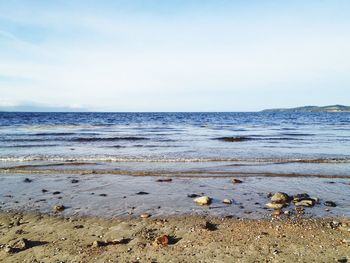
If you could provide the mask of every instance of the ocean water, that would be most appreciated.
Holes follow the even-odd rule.
[[[156,207],[164,207],[153,214],[185,213],[197,209],[187,197],[191,190],[200,194],[217,195],[218,205],[220,198],[232,197],[249,210],[240,210],[237,205],[210,211],[217,214],[233,213],[245,216],[264,212],[263,205],[252,206],[249,202],[262,203],[267,200],[258,200],[268,191],[286,190],[291,193],[308,192],[318,196],[322,199],[334,199],[339,203],[335,215],[350,215],[350,184],[350,113],[268,113],[264,112],[250,113],[28,113],[0,112],[0,180],[3,186],[0,195],[4,208],[49,210],[51,203],[39,202],[43,195],[39,188],[55,188],[63,192],[62,200],[70,202],[74,213],[122,215],[130,207],[138,207],[140,212]],[[232,193],[231,177],[239,177],[250,185],[244,184]],[[101,191],[108,194],[101,205],[98,200],[91,201],[91,195]],[[169,177],[173,179],[172,183],[155,183],[158,177]],[[23,176],[34,178],[36,185],[23,183]],[[149,191],[151,195],[142,197],[132,194],[137,191]],[[80,185],[71,185],[68,180],[79,176]],[[324,216],[324,206],[314,210],[316,214]],[[170,212],[170,200],[174,209]]]
[[[109,169],[116,167],[126,170],[143,169],[172,171],[176,170],[197,169],[222,172],[226,171],[291,174],[339,175],[350,176],[350,113],[178,113],[10,113],[2,112],[0,116],[0,158],[1,166],[7,166],[13,163],[60,163],[68,162],[85,163]]]

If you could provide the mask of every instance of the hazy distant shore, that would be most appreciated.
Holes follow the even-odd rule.
[[[319,112],[350,112],[350,106],[338,105],[330,105],[328,106],[306,106],[291,108],[284,108],[266,109],[262,111],[264,112],[312,112],[316,113]]]

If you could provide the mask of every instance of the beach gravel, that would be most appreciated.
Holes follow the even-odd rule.
[[[341,226],[349,226],[350,220],[345,218],[331,219],[305,219],[290,218],[283,220],[259,219],[261,220],[211,217],[197,216],[177,216],[162,218],[152,218],[145,220],[138,218],[121,218],[113,219],[94,217],[72,217],[68,219],[60,216],[30,213],[10,213],[0,212],[0,244],[2,248],[0,252],[0,262],[134,262],[337,262],[338,259],[349,260],[349,232],[340,230]],[[23,249],[19,249],[21,239],[30,240],[30,245]],[[20,217],[24,223],[17,226],[13,222]],[[84,228],[75,228],[77,224],[84,225]],[[338,226],[330,229],[330,224]],[[205,228],[199,227],[204,223]],[[214,231],[207,231],[208,227]],[[337,224],[332,223],[337,220]]]

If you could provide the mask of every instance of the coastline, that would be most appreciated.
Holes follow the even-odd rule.
[[[278,218],[266,219],[239,219],[223,217],[189,216],[174,216],[140,219],[142,218],[118,218],[110,219],[98,217],[67,217],[37,213],[21,212],[14,213],[0,212],[0,229],[1,233],[0,242],[1,246],[0,257],[0,262],[283,262],[347,262],[349,256],[350,218],[316,219],[310,219],[293,217],[282,220]],[[163,246],[154,244],[155,239],[163,234],[168,236],[168,244]]]

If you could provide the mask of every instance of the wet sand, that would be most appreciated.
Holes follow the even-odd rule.
[[[312,197],[316,197],[320,200],[313,207],[305,208],[305,216],[314,217],[350,217],[350,180],[343,178],[313,178],[291,177],[238,177],[244,182],[239,184],[232,184],[232,177],[223,178],[211,177],[207,178],[195,177],[155,176],[134,176],[98,173],[87,174],[71,173],[20,173],[3,173],[0,177],[0,208],[7,211],[26,211],[46,213],[51,213],[53,205],[62,204],[68,208],[63,211],[64,216],[78,215],[110,217],[137,216],[146,212],[156,216],[183,215],[194,214],[220,216],[232,215],[236,217],[256,219],[263,218],[269,218],[271,211],[265,208],[265,204],[270,201],[266,193],[283,191],[291,195],[302,193],[307,193]],[[187,196],[192,194],[207,195],[212,198],[212,205],[207,207],[198,206]],[[337,207],[329,207],[324,205],[324,201],[332,201],[336,203]],[[221,202],[225,199],[232,199],[232,204],[228,205]],[[172,179],[168,182],[159,182],[160,179]],[[285,208],[293,212],[294,205]],[[137,194],[143,191],[147,194]]]
[[[284,219],[262,220],[236,219],[220,217],[188,216],[180,216],[160,218],[134,219],[107,219],[92,217],[69,217],[53,216],[31,213],[8,213],[0,212],[0,242],[1,246],[0,257],[0,262],[347,262],[350,258],[350,219]],[[155,239],[163,234],[168,236],[168,244],[164,245],[154,244]]]

